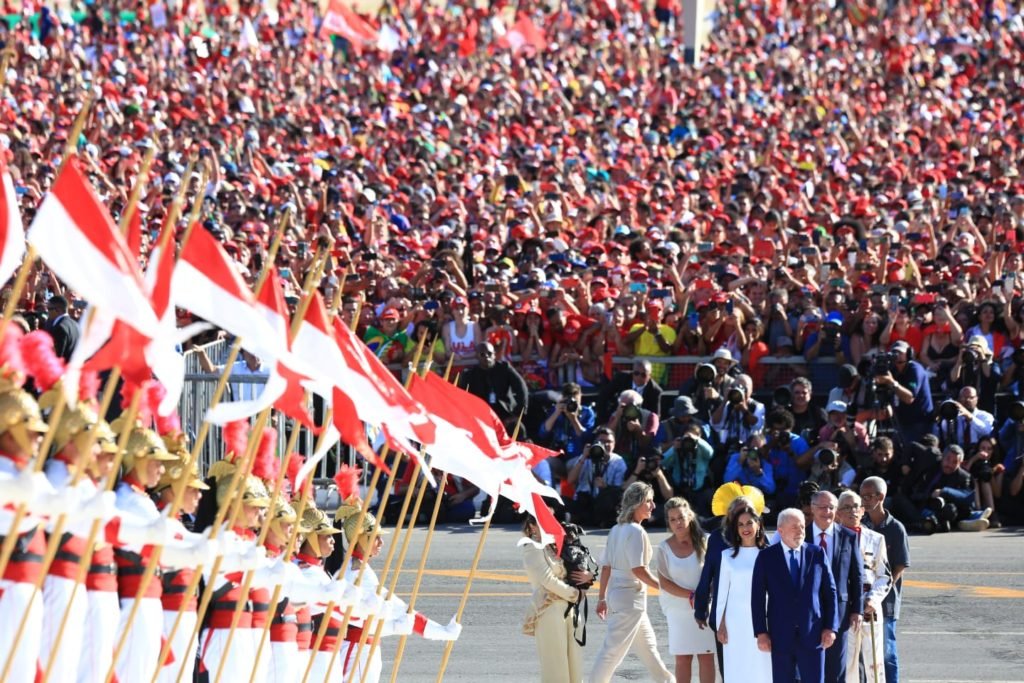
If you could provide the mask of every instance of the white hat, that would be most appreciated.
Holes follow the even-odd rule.
[[[847,409],[847,405],[845,402],[838,400],[834,400],[829,403],[827,407],[827,413],[835,412],[846,413]]]
[[[712,361],[720,359],[725,359],[731,362],[731,363],[735,363],[736,361],[731,353],[728,348],[722,347],[715,351],[712,357]]]

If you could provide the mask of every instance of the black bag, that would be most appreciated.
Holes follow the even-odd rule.
[[[586,571],[591,573],[596,579],[599,567],[589,550],[582,542],[581,537],[586,533],[580,526],[571,523],[563,524],[565,535],[561,553],[561,557],[567,573],[566,581],[575,587],[585,590],[590,588],[594,584],[594,579],[584,584],[577,584],[571,580],[570,575],[576,571]]]

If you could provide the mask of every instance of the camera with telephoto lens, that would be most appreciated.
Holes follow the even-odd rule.
[[[868,377],[875,378],[891,373],[895,364],[895,354],[892,352],[885,352],[876,355],[867,374]]]
[[[698,439],[691,434],[687,434],[679,439],[678,451],[685,456],[691,456],[696,454],[698,443]]]
[[[792,440],[789,430],[772,430],[770,433],[770,442],[773,448],[783,448],[790,445]]]
[[[827,448],[821,448],[817,454],[817,458],[823,467],[830,468],[834,467],[837,463],[839,459],[838,453],[834,450]]]
[[[578,401],[574,399],[565,399],[563,402],[564,409],[566,413],[574,414],[579,410],[580,406]]]
[[[607,449],[600,443],[594,442],[596,443],[591,444],[588,454],[588,456],[594,465],[600,465],[607,461],[609,457]]]
[[[773,393],[773,405],[779,407],[789,410],[792,406],[792,392],[788,386],[783,385],[776,388]]]
[[[717,374],[717,371],[714,365],[704,363],[698,365],[695,370],[695,378],[698,383],[704,385],[711,385],[714,381]]]
[[[965,369],[972,369],[978,366],[981,360],[980,352],[969,346],[964,349],[962,363]]]
[[[956,419],[960,412],[960,409],[956,402],[952,400],[946,400],[941,404],[940,404],[938,412],[941,420],[947,421]]]
[[[741,454],[741,459],[754,468],[760,464],[760,455],[757,449],[749,447],[743,447],[740,452]]]
[[[742,390],[736,387],[732,387],[727,393],[727,399],[730,404],[734,406],[738,405],[742,403],[744,398],[744,394]]]

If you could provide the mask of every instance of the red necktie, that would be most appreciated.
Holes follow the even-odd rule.
[[[827,555],[827,550],[828,548],[826,540],[826,535],[823,530],[820,534],[820,538],[819,545],[822,549]]]

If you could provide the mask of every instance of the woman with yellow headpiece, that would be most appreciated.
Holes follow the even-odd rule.
[[[361,514],[361,504],[355,499],[339,507],[335,514],[336,523],[341,524],[347,544],[355,544],[350,565],[346,568],[344,580],[352,585],[356,582],[363,564],[367,564],[359,587],[364,596],[375,594],[379,583],[377,575],[369,565],[370,561],[380,553],[383,544],[375,517],[371,513]],[[461,632],[461,626],[453,619],[446,627],[417,612],[410,614],[404,602],[393,596],[377,617],[385,620],[380,636],[416,634],[430,640],[456,640]],[[356,679],[377,683],[380,677],[382,668],[381,648],[363,647],[357,658],[356,654],[366,620],[362,616],[354,617],[350,621],[339,655],[344,665],[344,681],[351,675]],[[378,627],[374,624],[370,628],[373,633]],[[371,642],[372,635],[366,642]]]

